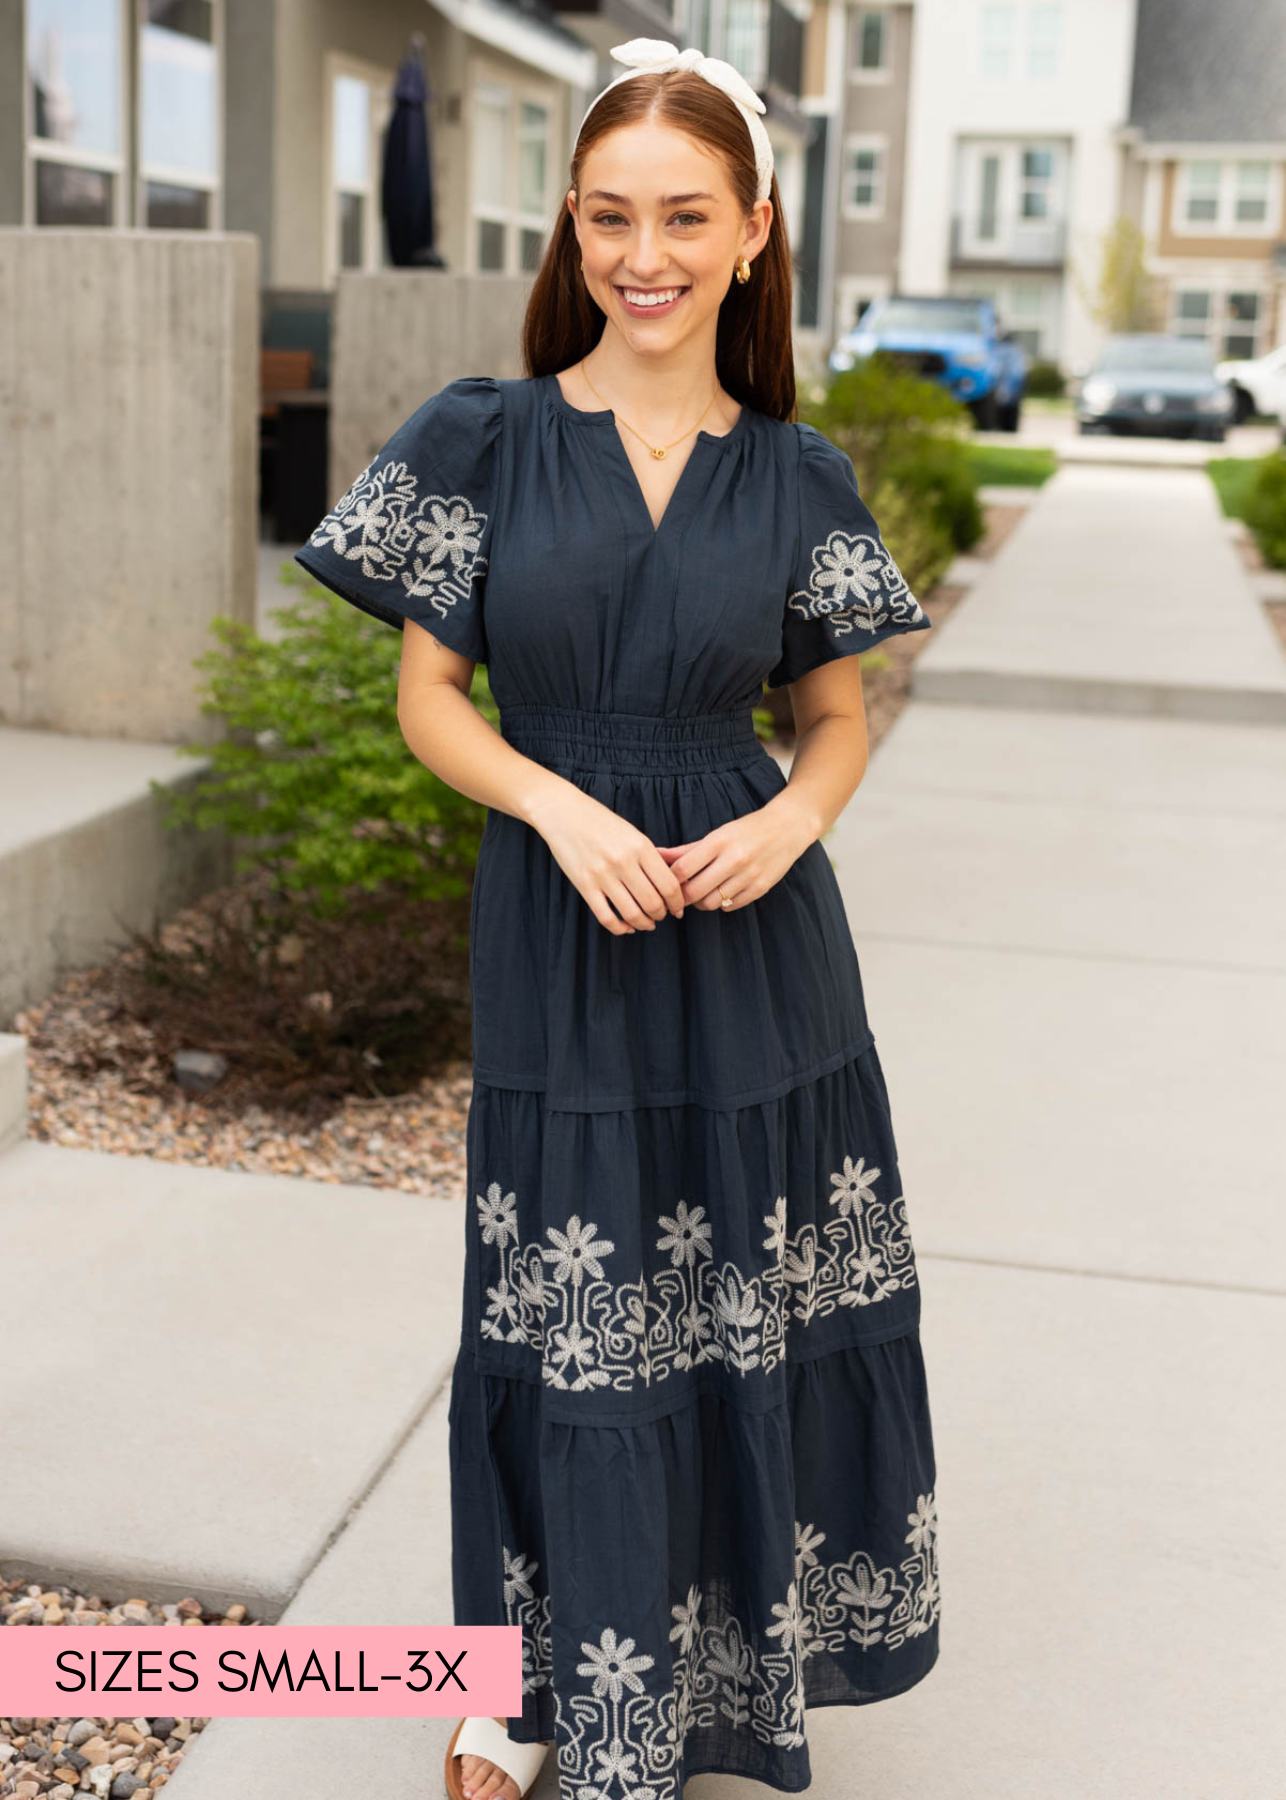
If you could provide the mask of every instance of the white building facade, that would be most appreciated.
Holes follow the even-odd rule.
[[[915,0],[897,288],[902,292],[987,294],[1030,358],[1052,359],[1065,369],[1091,358],[1103,335],[1085,302],[1097,286],[1103,239],[1119,209],[1119,154],[1115,135],[1128,116],[1135,31],[1135,0]]]

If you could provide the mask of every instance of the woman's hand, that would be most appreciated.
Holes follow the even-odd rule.
[[[682,917],[684,900],[679,881],[647,835],[591,796],[569,784],[542,805],[536,826],[559,866],[581,894],[601,924],[617,936],[637,930],[651,930],[670,912]]]
[[[658,853],[668,864],[671,875],[679,878],[682,899],[703,909],[732,911],[755,900],[774,886],[818,835],[810,815],[784,790],[760,808],[722,824],[690,844],[658,848]],[[720,888],[732,904],[723,908]]]

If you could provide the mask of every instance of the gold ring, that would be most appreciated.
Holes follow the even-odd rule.
[[[731,907],[732,903],[724,894],[722,887],[718,887],[721,898],[721,908],[726,909]]]

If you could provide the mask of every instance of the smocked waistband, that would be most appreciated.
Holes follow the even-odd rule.
[[[525,703],[500,708],[500,727],[503,737],[518,750],[547,765],[559,763],[641,773],[681,773],[742,766],[766,755],[756,734],[750,707],[682,715],[649,715]]]

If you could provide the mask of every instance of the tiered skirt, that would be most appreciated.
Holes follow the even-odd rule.
[[[883,1072],[857,989],[829,1002],[846,1041],[817,1039],[812,1060],[793,1074],[773,1058],[744,1062],[746,1034],[770,1029],[754,996],[722,1021],[640,1012],[631,1050],[595,1059],[547,1036],[561,948],[575,960],[577,924],[542,916],[542,1018],[513,1042],[541,1045],[546,1063],[493,1071],[506,1040],[477,993],[496,994],[479,961],[514,954],[477,926],[519,874],[556,897],[525,826],[496,813],[475,899],[475,1084],[469,1113],[464,1295],[449,1420],[455,1623],[521,1627],[523,1707],[508,1725],[516,1741],[554,1740],[562,1794],[574,1800],[679,1800],[687,1777],[718,1770],[795,1793],[811,1783],[806,1708],[882,1700],[921,1681],[938,1656],[939,1599],[932,1429],[919,1334],[919,1289]],[[688,924],[704,933],[703,974],[744,953],[749,931],[770,942],[771,909],[686,914],[630,939],[607,934],[556,870],[595,934],[607,1003],[646,1007],[647,989],[629,983],[668,932],[656,983],[685,979]],[[660,795],[673,805],[677,774],[649,735],[647,771],[620,767],[632,751],[595,742],[582,767],[576,719],[558,720],[568,778],[617,784],[612,802],[665,844],[700,836],[689,821],[646,819]],[[853,953],[829,863],[815,844],[789,874],[773,905],[813,916],[810,934],[772,945],[784,968],[833,974]],[[734,1042],[732,1086],[753,1066],[764,1076],[758,1092],[720,1094],[718,1058],[679,1071],[681,1097],[638,1077],[665,1064],[661,1029],[708,1046],[714,1024]],[[783,778],[741,735],[735,751],[759,805]],[[585,986],[564,997],[568,1032],[596,999]],[[712,721],[705,753],[718,757],[726,724]],[[689,980],[690,1005],[707,990]]]

